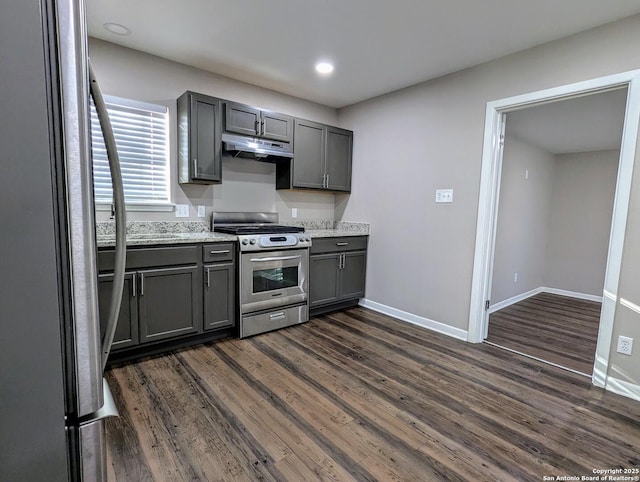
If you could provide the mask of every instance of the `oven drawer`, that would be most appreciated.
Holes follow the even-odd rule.
[[[344,236],[342,237],[314,238],[310,250],[310,254],[340,252],[356,250],[366,250],[368,238],[367,236]]]
[[[235,247],[234,243],[217,243],[213,244],[207,244],[203,245],[203,263],[213,263],[218,262],[233,261],[235,253]]]
[[[300,305],[253,315],[246,315],[242,317],[240,328],[240,338],[243,338],[270,331],[306,322],[309,318],[307,304]]]

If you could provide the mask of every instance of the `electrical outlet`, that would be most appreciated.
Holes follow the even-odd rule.
[[[187,204],[176,204],[175,207],[175,217],[180,218],[185,218],[189,217],[189,205]]]
[[[633,338],[623,336],[619,336],[617,346],[617,352],[623,354],[627,355],[631,355],[632,353],[633,342]]]
[[[516,273],[518,272],[514,273],[514,283],[518,281],[518,273]]]
[[[197,217],[201,218],[205,217],[206,213],[205,212],[205,206],[203,205],[198,205],[197,208]]]
[[[298,212],[297,208],[292,208],[291,213],[292,218],[297,218],[298,214]]]

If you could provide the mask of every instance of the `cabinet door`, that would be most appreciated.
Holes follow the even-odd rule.
[[[235,290],[235,266],[232,262],[227,264],[209,265],[204,265],[204,330],[213,330],[223,328],[231,327],[235,325],[235,309],[236,305],[235,300],[236,295]]]
[[[282,114],[266,111],[262,111],[262,125],[261,136],[265,138],[270,139],[287,142],[292,142],[293,138],[294,121],[292,117]]]
[[[202,95],[192,94],[191,101],[190,139],[191,145],[191,180],[200,181],[221,182],[221,136],[222,128],[220,103],[217,99]]]
[[[135,273],[129,272],[125,274],[125,277],[122,298],[115,335],[113,340],[112,349],[113,350],[134,346],[138,344],[138,320],[137,297],[136,288],[134,284],[135,278]],[[100,274],[98,278],[98,289],[99,311],[101,330],[101,339],[104,339],[111,299],[111,292],[113,284],[113,274]]]
[[[261,120],[261,110],[245,105],[227,101],[225,111],[225,131],[252,136],[258,136],[260,132]]]
[[[200,268],[196,266],[145,270],[139,271],[139,310],[140,342],[144,343],[182,335],[197,333],[202,331],[202,307],[201,303],[202,289]]]
[[[357,252],[347,252],[343,254],[343,266],[340,272],[340,299],[348,299],[359,298],[364,296],[366,274],[366,251],[359,251]]]
[[[292,183],[294,188],[313,188],[322,189],[324,186],[324,175],[325,135],[326,129],[323,125],[311,122],[300,120],[296,120],[295,125],[294,148],[294,157],[292,162],[293,170],[293,178]]]
[[[338,285],[339,265],[340,254],[324,254],[322,255],[314,255],[309,257],[309,290],[310,308],[326,304],[337,301],[339,297]]]
[[[329,190],[351,192],[352,143],[353,132],[346,130],[333,127],[327,127],[326,156],[326,171],[328,178],[327,186]]]

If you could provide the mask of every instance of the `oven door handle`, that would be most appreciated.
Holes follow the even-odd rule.
[[[264,262],[279,261],[283,261],[287,260],[298,259],[302,257],[299,255],[295,255],[295,256],[273,257],[257,258],[253,258],[249,260],[252,262]]]

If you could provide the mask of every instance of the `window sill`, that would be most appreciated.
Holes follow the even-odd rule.
[[[126,211],[153,212],[170,212],[174,211],[175,204],[171,203],[126,203]],[[111,203],[102,203],[96,202],[95,207],[97,211],[111,211]]]

